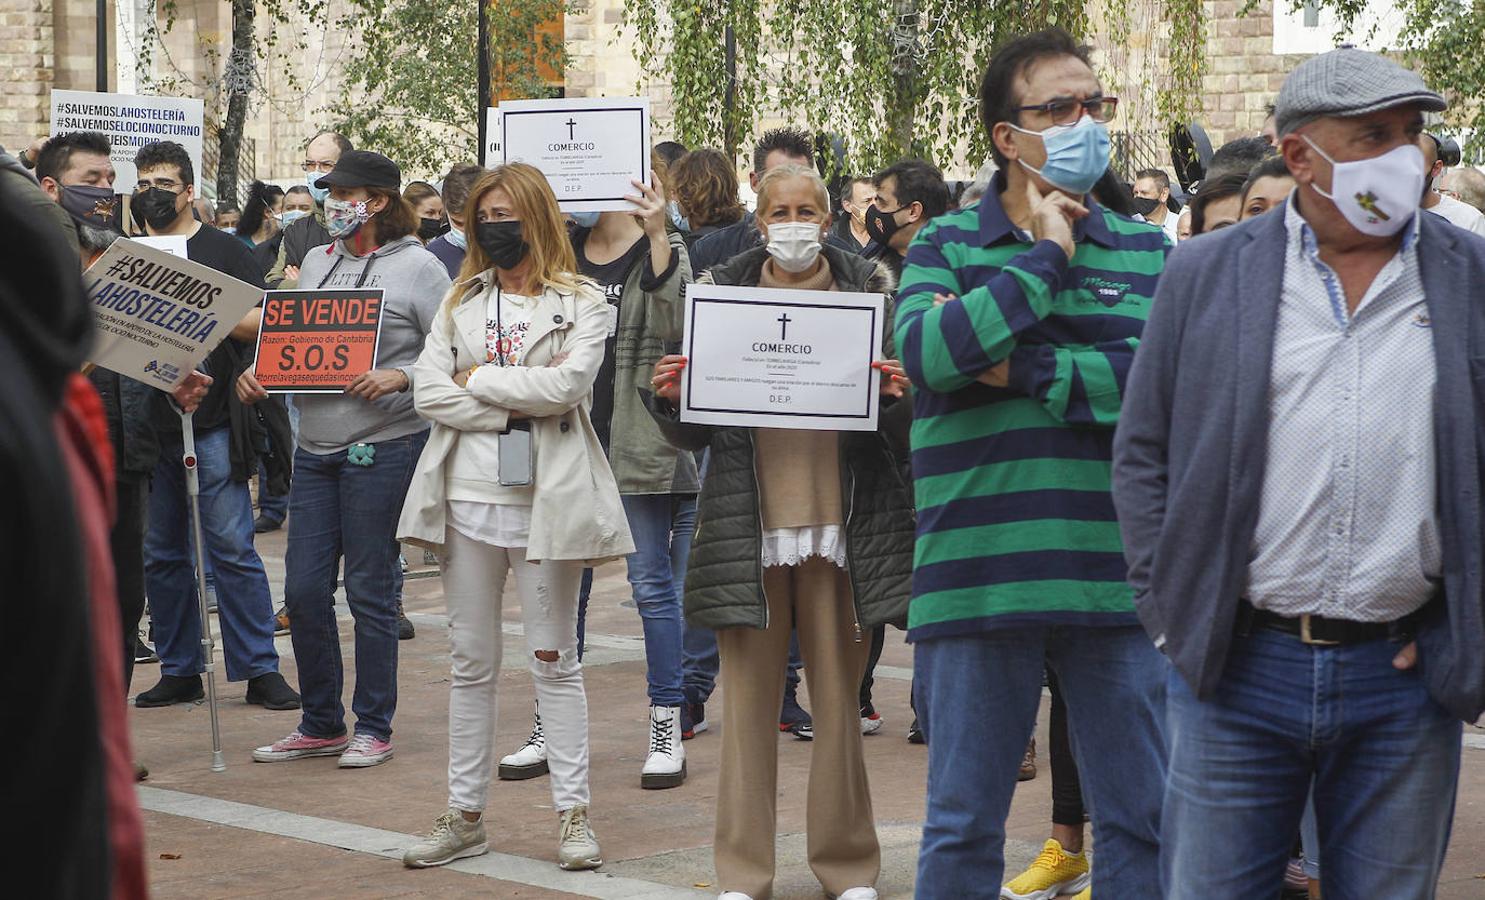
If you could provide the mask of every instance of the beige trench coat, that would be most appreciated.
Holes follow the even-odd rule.
[[[601,294],[589,285],[575,293],[548,287],[537,302],[525,340],[525,366],[482,368],[470,391],[456,385],[452,375],[486,361],[486,293],[491,289],[491,270],[452,287],[453,305],[443,304],[414,369],[414,397],[417,413],[432,423],[429,439],[417,465],[398,524],[398,540],[440,551],[444,542],[447,523],[446,462],[464,431],[505,431],[512,410],[531,420],[535,460],[532,522],[527,557],[531,560],[582,560],[591,566],[630,554],[635,549],[613,475],[589,417],[591,390],[604,357],[608,321]],[[559,352],[569,355],[559,366],[548,365]]]

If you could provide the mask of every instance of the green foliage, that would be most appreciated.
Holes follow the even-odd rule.
[[[331,108],[338,127],[358,145],[374,148],[398,162],[405,171],[434,176],[460,161],[478,161],[479,100],[477,90],[477,0],[430,3],[425,0],[356,0],[361,5],[354,22],[358,34],[339,101]],[[539,75],[542,63],[560,72],[565,66],[565,44],[550,33],[538,33],[537,28],[565,11],[563,0],[488,0],[492,82],[498,95],[542,98],[553,93]]]

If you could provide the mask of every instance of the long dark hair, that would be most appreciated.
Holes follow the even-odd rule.
[[[266,184],[261,181],[254,181],[248,191],[248,200],[243,210],[235,232],[238,236],[250,238],[257,233],[264,223],[274,201],[284,196],[284,190],[276,185]]]

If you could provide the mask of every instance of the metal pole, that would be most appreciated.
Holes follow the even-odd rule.
[[[724,27],[724,61],[726,76],[724,102],[724,142],[728,155],[735,155],[737,151],[736,130],[736,46],[734,30],[730,24]]]
[[[108,80],[107,47],[108,30],[107,23],[107,0],[96,0],[96,91],[101,92],[108,92],[109,88]]]
[[[491,0],[478,0],[478,37],[477,42],[478,62],[477,67],[479,108],[477,114],[477,125],[479,140],[477,159],[483,159],[487,138],[486,129],[487,111],[491,104],[491,75],[489,63],[489,42],[487,4]]]
[[[198,460],[195,451],[192,413],[181,412],[184,465],[194,548],[198,596],[198,610],[201,626],[201,641],[212,735],[213,754],[211,768],[213,772],[224,772],[226,767],[222,750],[215,679],[214,642],[212,637],[206,587],[206,563],[199,500]]]

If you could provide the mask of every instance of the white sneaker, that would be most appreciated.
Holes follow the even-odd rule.
[[[652,706],[651,711],[648,755],[642,770],[641,789],[662,789],[680,786],[686,778],[685,750],[681,742],[680,707],[668,707]]]
[[[482,819],[469,823],[457,809],[449,809],[436,820],[433,828],[424,838],[404,852],[403,860],[405,867],[420,868],[443,865],[458,859],[480,855],[487,852],[488,848]]]
[[[872,887],[864,886],[851,888],[843,892],[837,896],[837,900],[878,900],[878,892]]]
[[[517,751],[502,758],[498,767],[498,777],[502,780],[525,780],[548,774],[548,768],[546,743],[538,708],[535,714],[533,727],[530,735],[526,741]]]
[[[752,900],[751,896],[738,892],[733,892],[729,891],[721,894],[718,900]]]
[[[560,814],[559,867],[565,870],[576,870],[593,869],[602,865],[601,853],[599,845],[589,823],[587,806],[576,806]]]

